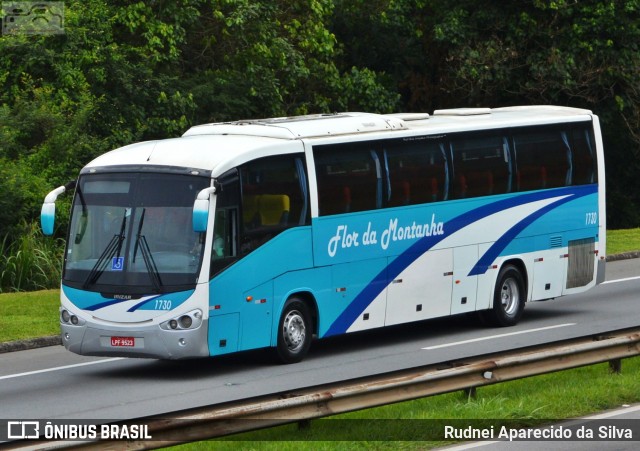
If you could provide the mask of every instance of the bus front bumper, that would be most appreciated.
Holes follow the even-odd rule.
[[[150,358],[174,360],[203,357],[209,357],[208,342],[208,321],[204,320],[198,328],[181,330],[165,330],[156,325],[131,329],[123,327],[114,327],[87,323],[83,325],[73,325],[61,323],[61,333],[62,341],[66,349],[79,355]]]

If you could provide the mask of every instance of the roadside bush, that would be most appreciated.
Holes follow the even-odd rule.
[[[16,241],[10,242],[7,234],[0,243],[0,292],[13,292],[39,290],[58,287],[61,274],[61,262],[64,249],[64,240],[49,238],[43,236],[37,223],[23,223],[24,232]]]

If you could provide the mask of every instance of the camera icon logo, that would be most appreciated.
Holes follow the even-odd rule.
[[[40,2],[17,1],[13,2],[2,2],[2,31],[3,35],[55,35],[64,33],[64,2]]]
[[[9,421],[7,424],[7,439],[35,439],[39,438],[39,421]]]

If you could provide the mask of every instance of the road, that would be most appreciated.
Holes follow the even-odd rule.
[[[339,337],[315,342],[306,360],[298,364],[285,366],[273,364],[264,351],[244,353],[229,357],[181,362],[168,362],[149,360],[82,357],[68,352],[60,346],[0,354],[0,419],[41,419],[45,411],[47,419],[79,419],[118,420],[158,414],[265,394],[294,390],[305,387],[428,364],[464,358],[472,356],[640,325],[640,259],[610,262],[607,267],[607,282],[584,294],[528,305],[521,323],[512,328],[494,329],[483,327],[469,317],[459,317],[425,322]]]

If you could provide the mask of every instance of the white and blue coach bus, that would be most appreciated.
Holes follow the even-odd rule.
[[[63,344],[78,354],[176,359],[212,356],[271,346],[282,362],[297,362],[307,354],[311,339],[474,311],[497,327],[517,324],[526,303],[586,291],[605,279],[605,171],[599,119],[588,110],[549,106],[439,110],[432,114],[383,115],[348,113],[196,125],[179,138],[133,144],[101,155],[82,169],[77,181],[53,191],[45,198],[41,219],[45,234],[53,233],[56,197],[75,188],[62,276],[60,318]]]

